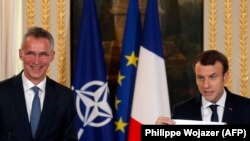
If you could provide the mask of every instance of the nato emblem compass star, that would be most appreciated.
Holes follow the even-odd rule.
[[[79,117],[83,123],[83,127],[79,130],[78,135],[80,137],[84,131],[85,126],[99,127],[103,126],[109,123],[113,117],[111,108],[108,102],[108,99],[109,91],[107,83],[105,83],[101,81],[92,81],[88,83],[84,84],[80,90],[75,90],[77,94],[76,102],[77,112]],[[80,108],[82,103],[83,105],[84,103],[85,109],[84,110]],[[95,90],[91,89],[91,88],[95,87],[96,89]],[[99,118],[103,120],[95,120]]]

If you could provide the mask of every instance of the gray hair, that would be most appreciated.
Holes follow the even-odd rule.
[[[54,49],[54,40],[52,35],[51,34],[51,33],[44,29],[43,28],[34,26],[34,27],[29,28],[28,30],[24,35],[22,41],[22,49],[26,39],[30,36],[32,36],[36,38],[44,38],[48,39],[51,47],[52,52]]]

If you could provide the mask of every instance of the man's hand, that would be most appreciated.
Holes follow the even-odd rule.
[[[158,117],[155,123],[157,125],[174,125],[177,123],[175,121],[168,117]]]

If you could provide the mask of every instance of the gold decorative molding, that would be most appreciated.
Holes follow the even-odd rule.
[[[26,13],[27,17],[26,22],[27,26],[26,24],[27,28],[33,27],[32,26],[34,25],[35,19],[35,15],[34,4],[34,0],[26,0]]]
[[[227,82],[226,85],[231,91],[232,89],[232,82],[233,84],[232,75],[232,0],[224,0],[224,24],[225,36],[224,34],[225,38],[224,40],[225,46],[225,55],[227,56],[229,63],[229,77]]]
[[[217,11],[216,7],[217,3],[216,4],[217,0],[209,0],[209,49],[216,49],[217,39],[217,29],[216,31],[217,25]]]
[[[57,65],[58,71],[58,82],[64,85],[66,85],[66,58],[65,37],[65,0],[58,0],[57,3],[57,50],[59,54],[58,57],[58,61]]]
[[[42,22],[43,28],[49,31],[50,27],[50,1],[48,0],[42,0]]]
[[[241,0],[240,3],[240,93],[241,95],[246,97],[248,96],[247,92],[249,84],[248,86],[248,31],[247,33],[248,29],[247,30],[248,23],[247,19],[248,13],[247,14],[248,10],[247,4],[248,6],[247,0]]]
[[[50,27],[50,4],[49,0],[42,0],[42,24],[43,28],[49,31]],[[51,69],[49,66],[49,69],[47,71],[47,75],[50,76],[51,74]]]

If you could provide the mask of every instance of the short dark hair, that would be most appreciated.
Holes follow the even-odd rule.
[[[48,39],[51,46],[51,50],[54,50],[54,40],[52,35],[51,34],[51,33],[44,29],[40,27],[32,26],[34,27],[29,28],[28,30],[24,35],[22,41],[22,48],[24,44],[26,39],[28,38],[26,37],[32,36],[36,38],[44,38]]]
[[[228,70],[229,69],[228,60],[226,56],[222,53],[216,50],[209,50],[202,52],[200,55],[199,54],[193,64],[193,68],[195,68],[195,65],[199,62],[203,65],[214,65],[217,61],[221,63],[223,67],[223,74],[225,74]]]

